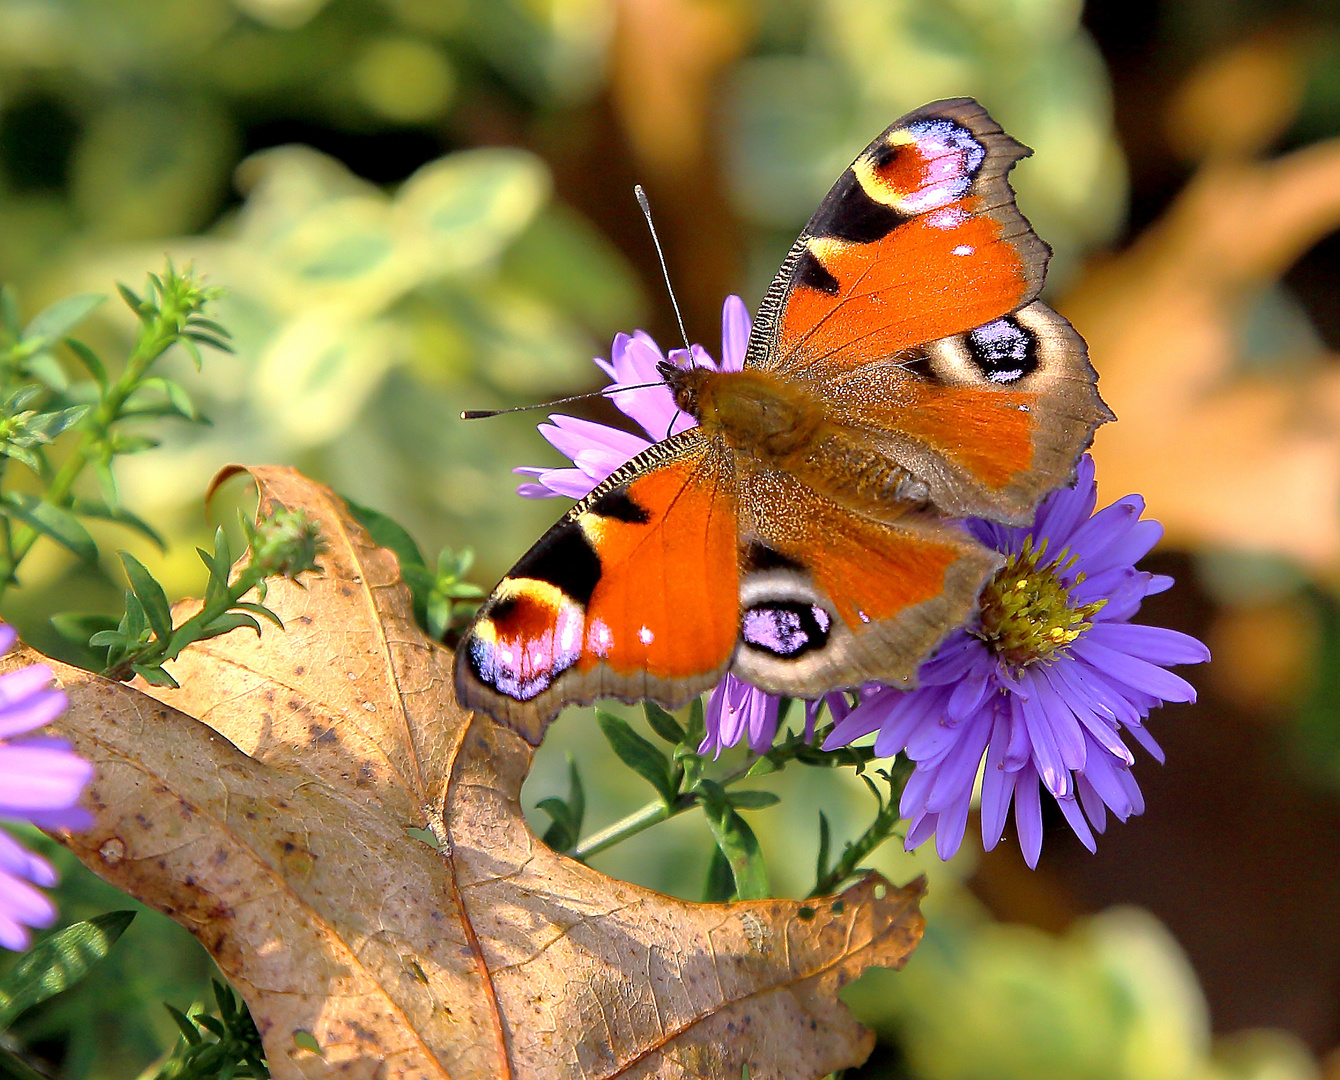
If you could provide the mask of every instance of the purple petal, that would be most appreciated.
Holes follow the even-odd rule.
[[[1032,682],[1038,707],[1050,722],[1063,764],[1067,769],[1076,770],[1083,768],[1085,756],[1085,740],[1079,720],[1062,697],[1055,691],[1044,670],[1034,669]]]
[[[1091,853],[1096,851],[1096,843],[1093,834],[1076,798],[1072,797],[1058,799],[1057,802],[1065,819],[1081,842]]]
[[[1076,482],[1072,488],[1061,488],[1049,495],[1039,509],[1032,532],[1035,536],[1048,538],[1050,550],[1057,551],[1068,544],[1074,531],[1092,515],[1096,502],[1097,493],[1094,481],[1094,465],[1090,455],[1084,454],[1076,466]]]
[[[1096,624],[1085,634],[1093,641],[1160,666],[1203,663],[1210,660],[1209,651],[1205,645],[1190,635],[1168,628],[1136,624],[1123,623],[1119,624]]]
[[[16,642],[18,637],[17,632],[14,627],[8,624],[0,623],[0,654],[7,653],[13,646]]]
[[[1137,657],[1119,652],[1084,635],[1071,646],[1072,650],[1109,679],[1114,679],[1135,689],[1155,696],[1165,701],[1192,702],[1196,700],[1196,688],[1179,676]]]
[[[66,808],[75,803],[93,774],[93,766],[69,750],[52,745],[11,744],[0,746],[0,815],[23,817],[31,810],[52,810]]]
[[[1106,709],[1092,699],[1074,677],[1073,664],[1059,662],[1040,673],[1084,727],[1089,737],[1096,741],[1102,749],[1129,764],[1134,758],[1121,739],[1115,723]]]
[[[64,692],[57,690],[44,690],[32,695],[25,700],[15,702],[0,709],[0,738],[7,738],[45,726],[63,713],[68,705],[68,700]],[[35,664],[39,672],[46,673],[50,682],[50,670]],[[23,674],[20,670],[11,674]]]
[[[1060,797],[1071,794],[1071,778],[1064,762],[1052,723],[1034,695],[1020,699],[1022,711],[1033,752],[1032,761],[1042,781],[1053,795]],[[1032,685],[1031,673],[1025,671],[1024,678]]]
[[[1038,775],[1031,765],[1025,766],[1019,773],[1015,783],[1014,799],[1016,828],[1022,853],[1028,866],[1035,869],[1039,858],[1042,839],[1042,823]]]
[[[751,330],[751,322],[747,307],[739,296],[732,294],[727,297],[723,305],[722,322],[722,348],[721,371],[737,371],[743,368],[746,351]]]
[[[912,851],[923,843],[935,832],[938,822],[938,815],[926,813],[916,817],[912,821],[905,838],[904,845],[905,850]]]
[[[1118,778],[1119,772],[1129,772],[1111,758],[1102,754],[1094,754],[1090,759],[1086,770],[1082,778],[1093,790],[1099,798],[1114,814],[1120,821],[1126,821],[1135,811],[1127,792]]]
[[[0,910],[7,916],[29,926],[42,927],[51,925],[57,917],[56,907],[47,896],[27,882],[0,870]]]
[[[1086,775],[1078,775],[1076,779],[1076,789],[1082,807],[1092,824],[1094,831],[1100,834],[1105,833],[1106,823],[1106,809],[1103,801]]]
[[[1141,722],[1127,723],[1126,728],[1141,746],[1160,764],[1165,763],[1166,756],[1161,747]]]
[[[987,754],[982,786],[981,805],[982,834],[984,847],[988,851],[993,850],[1001,838],[1014,786],[1015,773],[1007,772],[1004,766],[1005,750],[1009,741],[1010,722],[1007,716],[998,716],[994,723]]]
[[[0,829],[0,871],[5,871],[43,887],[51,887],[57,883],[58,875],[50,863],[39,855],[31,852],[6,832]]]
[[[936,836],[936,846],[937,854],[941,860],[948,861],[957,853],[963,841],[971,800],[971,783],[962,796],[937,815]]]

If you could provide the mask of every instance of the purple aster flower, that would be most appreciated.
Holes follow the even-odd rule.
[[[536,479],[518,486],[518,495],[534,498],[559,496],[580,499],[631,458],[671,434],[696,426],[696,419],[678,410],[657,366],[668,359],[651,337],[641,330],[631,336],[621,333],[614,338],[610,361],[598,358],[594,362],[613,381],[604,394],[647,433],[647,438],[594,422],[559,414],[549,416],[551,423],[537,426],[544,438],[574,463],[570,468],[519,467],[512,471]],[[669,361],[681,367],[694,366],[733,371],[742,369],[752,321],[742,300],[732,294],[723,305],[722,361],[719,366],[700,345],[670,351]],[[620,386],[640,389],[618,390]],[[649,382],[662,385],[646,387]]]
[[[51,687],[53,675],[46,665],[34,664],[0,676],[0,818],[18,819],[46,829],[85,829],[92,823],[89,814],[75,804],[94,773],[92,765],[75,754],[64,740],[32,736],[17,738],[48,724],[67,708],[66,694]],[[28,851],[8,834],[0,830],[0,946],[17,951],[30,945],[29,927],[47,927],[56,920],[56,907],[36,886],[49,887],[57,882],[57,874],[48,861]],[[8,652],[18,637],[11,626],[0,624],[0,653]]]
[[[877,731],[874,747],[880,757],[904,751],[916,763],[899,808],[910,824],[905,843],[909,850],[935,835],[937,853],[947,860],[961,845],[977,776],[985,757],[981,794],[981,833],[987,851],[1000,841],[1011,802],[1021,847],[1029,866],[1036,866],[1042,839],[1040,791],[1045,787],[1084,846],[1095,851],[1094,833],[1105,830],[1107,810],[1122,821],[1145,808],[1130,767],[1135,760],[1121,733],[1126,732],[1161,763],[1164,754],[1143,724],[1151,709],[1167,701],[1193,702],[1196,690],[1166,667],[1207,661],[1210,653],[1200,641],[1174,630],[1130,623],[1144,597],[1169,589],[1173,579],[1138,571],[1133,565],[1162,538],[1160,523],[1142,519],[1143,499],[1129,495],[1095,514],[1096,492],[1092,459],[1085,455],[1078,467],[1075,488],[1055,491],[1042,502],[1031,528],[1013,528],[974,519],[965,524],[972,534],[1007,557],[1005,564],[984,587],[975,624],[953,632],[919,671],[919,688],[908,692],[882,686],[862,695],[861,704],[838,722],[823,744],[829,749]]]

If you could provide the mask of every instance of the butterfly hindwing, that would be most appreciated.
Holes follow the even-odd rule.
[[[694,429],[690,429],[640,454],[579,502],[521,559],[486,600],[464,637],[456,655],[456,693],[465,706],[485,709],[537,745],[548,722],[564,704],[610,697],[627,700],[652,699],[672,709],[718,681],[729,663],[738,636],[737,501],[729,462]]]
[[[886,523],[855,513],[782,474],[741,474],[742,518],[740,600],[741,641],[731,670],[737,677],[771,692],[811,698],[836,688],[855,688],[872,681],[913,686],[916,667],[950,630],[969,618],[985,578],[999,565],[999,557],[950,522],[911,511]]]

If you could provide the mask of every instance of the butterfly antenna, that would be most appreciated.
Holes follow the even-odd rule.
[[[637,200],[647,222],[658,257],[667,289],[678,323],[686,349],[692,351],[680,309],[672,287],[664,254],[653,220],[646,194],[641,185],[637,184],[634,189]]]
[[[555,406],[598,397],[611,397],[621,392],[665,386],[665,382],[657,381],[652,383],[629,385],[617,385],[597,391],[562,398],[547,402],[517,406],[495,410],[465,410],[460,413],[461,420],[470,420],[488,418],[503,414],[540,409],[546,409]]]

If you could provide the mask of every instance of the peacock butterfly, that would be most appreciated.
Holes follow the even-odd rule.
[[[485,601],[458,646],[454,676],[459,700],[512,725],[534,744],[562,705],[609,697],[679,706],[730,673],[766,691],[808,698],[873,681],[911,687],[919,665],[951,629],[966,622],[1000,557],[964,532],[953,519],[975,516],[1013,525],[1029,524],[1043,495],[1069,481],[1096,428],[1113,417],[1098,395],[1083,341],[1066,320],[1038,300],[1050,251],[1017,209],[1005,174],[1029,150],[1005,134],[978,103],[966,98],[935,102],[904,116],[876,138],[836,182],[789,252],[762,301],[741,372],[670,366],[663,372],[679,407],[699,422],[637,455],[580,501],[529,550]]]

